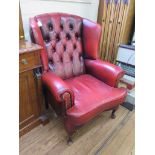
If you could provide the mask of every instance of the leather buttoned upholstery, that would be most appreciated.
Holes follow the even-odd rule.
[[[50,70],[63,79],[71,78],[71,77],[79,75],[84,73],[85,69],[84,68],[83,54],[82,41],[82,18],[81,18],[77,16],[70,16],[66,14],[60,15],[62,14],[44,14],[46,15],[42,15],[36,16],[36,19],[39,24],[40,28],[43,38],[48,58],[48,66]]]
[[[101,26],[98,24],[86,19],[73,15],[61,13],[50,13],[36,16],[30,19],[30,33],[32,41],[42,46],[41,57],[43,68],[42,81],[48,93],[47,92],[48,99],[50,99],[48,103],[51,103],[56,111],[59,110],[64,117],[64,123],[68,134],[72,134],[75,130],[75,127],[84,124],[96,116],[103,111],[113,109],[115,108],[124,101],[127,93],[126,89],[117,88],[118,80],[124,75],[124,71],[119,67],[113,64],[99,60],[98,50],[101,33]],[[52,97],[52,103],[50,102]]]

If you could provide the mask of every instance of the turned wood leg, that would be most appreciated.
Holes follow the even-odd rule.
[[[111,118],[113,119],[117,118],[116,117],[115,113],[118,108],[119,107],[117,107],[113,109],[111,114]]]
[[[116,118],[115,111],[117,110],[113,109],[112,111],[111,118],[114,119]]]
[[[69,145],[73,143],[72,136],[75,131],[75,126],[72,124],[67,120],[65,120],[65,127],[68,135],[67,139],[68,137],[67,142],[68,146]]]
[[[73,143],[71,136],[72,135],[69,135],[67,140],[67,144],[70,145]]]

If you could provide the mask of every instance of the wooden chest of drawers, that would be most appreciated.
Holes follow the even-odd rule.
[[[24,41],[20,41],[19,58],[19,126],[20,136],[26,133],[36,126],[40,124],[43,117],[43,112],[41,108],[43,103],[43,97],[41,98],[42,93],[41,90],[41,80],[36,78],[35,73],[34,75],[34,70],[40,67],[41,67],[40,57],[39,57],[42,47],[38,45],[30,43]],[[44,121],[48,122],[48,118],[46,120],[44,116]]]
[[[40,66],[40,62],[39,55],[40,50],[36,50],[38,51],[27,52],[29,53],[24,53],[20,54],[19,59],[19,64],[20,72],[27,70],[30,70],[37,67],[38,66]]]

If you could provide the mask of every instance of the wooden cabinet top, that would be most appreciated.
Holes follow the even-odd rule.
[[[28,52],[36,51],[41,49],[43,48],[39,45],[23,40],[20,40],[19,43],[19,54],[25,53]]]
[[[40,67],[41,67],[40,54],[40,52],[42,48],[41,46],[27,41],[21,40],[19,43],[19,69],[20,73],[30,70]]]

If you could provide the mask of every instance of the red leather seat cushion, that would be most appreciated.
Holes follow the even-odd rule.
[[[67,110],[68,119],[70,119],[74,124],[79,125],[80,125],[88,121],[101,112],[105,110],[107,110],[113,107],[118,105],[123,102],[127,92],[126,93],[126,89],[122,88],[117,88],[111,87],[103,82],[88,74],[84,74],[70,79],[65,80],[74,92],[75,98],[75,105],[71,108]]]

